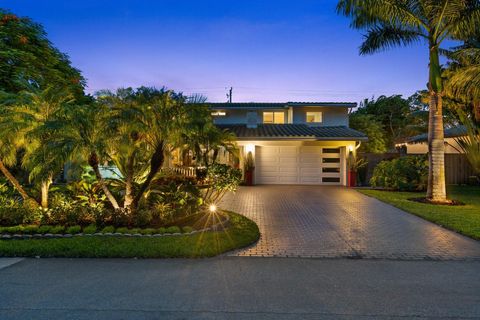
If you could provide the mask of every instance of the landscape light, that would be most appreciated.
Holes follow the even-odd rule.
[[[214,212],[216,212],[217,208],[218,207],[214,204],[211,204],[209,207],[209,211],[213,213]]]

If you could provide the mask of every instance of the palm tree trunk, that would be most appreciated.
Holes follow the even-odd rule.
[[[162,167],[165,159],[164,154],[164,142],[160,142],[157,146],[150,162],[150,171],[145,181],[142,185],[138,193],[133,201],[132,206],[135,210],[138,205],[145,192],[149,188],[151,183],[153,179]]]
[[[48,204],[49,188],[52,182],[52,178],[50,176],[48,179],[41,182],[41,206],[44,208],[48,208]]]
[[[445,161],[444,154],[445,150],[444,139],[443,112],[443,103],[441,93],[443,89],[443,85],[441,77],[441,70],[439,60],[438,50],[434,45],[430,52],[430,93],[429,116],[428,144],[429,150],[429,173],[427,189],[427,197],[430,201],[437,202],[445,202],[447,199],[446,195],[445,172]]]
[[[475,117],[475,121],[478,123],[480,123],[480,101],[477,101],[473,103],[474,113]]]
[[[131,206],[134,199],[133,198],[133,181],[134,167],[133,169],[134,163],[134,154],[133,154],[127,159],[126,176],[125,194],[124,203],[124,208],[128,210]]]
[[[107,198],[115,210],[118,210],[120,207],[117,201],[111,192],[106,184],[104,179],[100,172],[98,163],[99,163],[97,154],[93,152],[90,156],[89,160],[89,164],[93,169],[98,182]]]
[[[33,200],[26,192],[23,188],[19,182],[9,171],[4,164],[2,160],[0,160],[0,170],[11,184],[13,185],[15,189],[19,192],[25,202],[26,201]]]

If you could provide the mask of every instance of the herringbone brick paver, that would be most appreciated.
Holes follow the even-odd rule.
[[[256,186],[240,188],[236,194],[229,195],[223,200],[222,207],[243,214],[256,222],[260,228],[261,236],[259,242],[248,248],[239,250],[229,254],[240,256],[262,256],[338,258],[337,257],[409,260],[480,260],[480,242],[467,238],[372,198],[362,195],[354,190],[342,187],[322,186]]]

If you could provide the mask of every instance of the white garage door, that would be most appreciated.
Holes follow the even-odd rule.
[[[324,148],[317,146],[261,146],[256,147],[256,161],[255,178],[257,184],[341,184],[342,162],[340,158],[340,149],[336,148]]]

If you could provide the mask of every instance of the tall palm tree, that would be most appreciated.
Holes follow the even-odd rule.
[[[110,111],[99,105],[83,105],[79,106],[73,105],[65,106],[63,112],[58,118],[45,124],[55,131],[53,135],[45,145],[46,150],[50,153],[48,160],[64,163],[70,161],[87,163],[92,168],[98,182],[104,193],[114,209],[119,209],[120,207],[116,199],[110,190],[100,171],[100,164],[109,160],[108,151],[112,148],[111,144],[112,138],[107,123]]]
[[[360,54],[370,54],[396,46],[405,46],[422,41],[428,45],[429,59],[429,79],[428,88],[430,96],[429,109],[429,130],[428,134],[429,156],[429,175],[427,193],[427,198],[433,202],[447,202],[445,182],[443,109],[442,97],[444,93],[444,85],[442,77],[442,68],[439,55],[440,47],[445,40],[465,38],[480,28],[480,4],[478,0],[340,0],[337,6],[337,11],[351,18],[352,27],[366,31],[365,39],[360,48]]]

